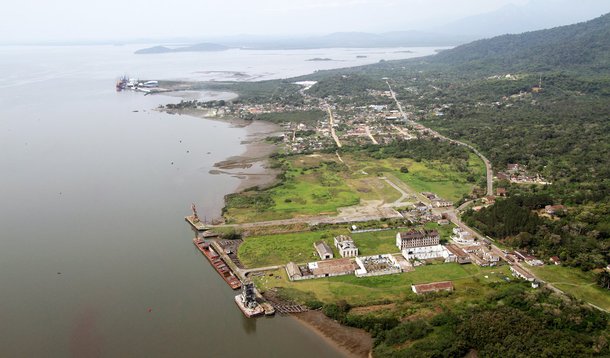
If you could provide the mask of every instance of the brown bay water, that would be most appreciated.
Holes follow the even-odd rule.
[[[272,72],[268,54],[248,54],[237,60],[232,54],[165,55],[149,57],[132,55],[134,47],[93,46],[89,47],[0,47],[0,357],[175,357],[336,357],[342,353],[292,318],[284,317],[246,319],[234,304],[232,292],[192,244],[193,233],[183,220],[192,202],[197,203],[201,216],[218,217],[225,195],[237,189],[241,181],[226,175],[210,175],[213,164],[243,153],[247,130],[221,122],[184,116],[175,116],[152,110],[161,104],[180,100],[172,97],[113,91],[116,77],[127,71],[147,79],[188,78],[196,73],[214,70],[246,71],[254,77],[274,78],[307,73],[327,64],[301,61],[292,67],[285,58],[282,72]],[[330,50],[324,57],[345,55],[345,50]],[[313,57],[312,51],[298,52],[299,60]]]

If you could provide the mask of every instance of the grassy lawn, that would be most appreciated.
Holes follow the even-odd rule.
[[[351,234],[348,229],[338,229],[270,235],[253,236],[246,239],[239,249],[238,254],[241,261],[246,267],[258,267],[285,264],[291,261],[302,263],[320,260],[313,247],[314,241],[325,240],[333,250],[336,258],[341,257],[333,243],[334,236],[345,235],[351,236],[359,250],[361,256],[392,253],[398,253],[399,249],[395,245],[395,238],[398,230],[391,230]],[[438,230],[441,237],[448,239],[451,231],[451,225],[441,226],[435,223],[427,223],[424,228]]]
[[[384,231],[350,234],[359,250],[360,255],[363,256],[379,254],[396,253],[400,251],[395,244],[396,230],[388,230]]]
[[[241,262],[247,267],[258,267],[285,264],[291,261],[302,263],[320,260],[313,246],[313,243],[320,240],[326,241],[333,250],[336,257],[339,257],[333,242],[334,237],[341,234],[347,234],[347,229],[344,230],[320,231],[295,233],[252,237],[245,239],[243,244],[239,246],[238,256]]]
[[[530,267],[531,271],[533,272],[543,280],[581,300],[588,302],[607,310],[610,310],[610,292],[604,290],[596,285],[595,280],[595,274],[592,272],[584,272],[577,268],[573,268],[553,265],[546,265],[541,267]]]
[[[474,295],[482,295],[491,289],[484,283],[495,282],[502,282],[502,277],[510,275],[507,266],[488,268],[483,268],[473,265],[461,265],[453,264],[437,264],[418,267],[412,272],[400,274],[363,278],[358,278],[352,275],[295,282],[288,281],[284,269],[273,272],[273,276],[264,276],[255,278],[256,285],[263,291],[274,287],[284,288],[297,302],[300,297],[313,297],[324,302],[335,302],[341,300],[345,300],[351,304],[359,306],[373,304],[385,301],[397,301],[413,295],[410,284],[424,283],[448,280],[453,281],[456,290],[454,300],[466,300]]]

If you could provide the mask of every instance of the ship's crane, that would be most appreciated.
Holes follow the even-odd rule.
[[[198,222],[200,221],[198,215],[196,207],[194,203],[192,203],[191,207],[193,214],[193,222]]]

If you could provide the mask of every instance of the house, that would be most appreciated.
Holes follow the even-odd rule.
[[[449,207],[453,205],[453,202],[451,201],[445,200],[438,198],[435,199],[431,201],[433,207],[438,207],[436,208],[443,207]]]
[[[455,257],[455,262],[457,262],[460,264],[466,264],[471,263],[471,259],[469,255],[463,250],[456,245],[451,244],[446,246],[447,250]]]
[[[419,203],[414,204],[415,209],[424,212],[422,211],[427,211],[430,207],[427,205],[421,202],[417,202]]]
[[[297,264],[293,262],[289,262],[286,266],[286,270],[288,277],[291,281],[298,280],[302,279],[302,273]]]
[[[496,192],[496,196],[500,196],[504,197],[507,196],[507,192],[506,188],[497,188]]]
[[[432,292],[447,291],[451,292],[455,289],[451,281],[445,281],[443,282],[437,282],[424,284],[412,285],[411,287],[413,292],[417,294],[424,294]]]
[[[454,241],[460,244],[469,245],[474,245],[475,243],[475,239],[470,232],[462,230],[462,229],[457,227],[453,229],[453,231],[454,235],[450,238]]]
[[[532,282],[535,280],[534,276],[520,267],[515,265],[511,265],[510,268],[513,274],[513,276]]]
[[[545,212],[550,215],[556,215],[554,214],[565,212],[566,209],[565,206],[561,205],[546,205],[545,208]]]
[[[328,244],[326,242],[322,241],[318,241],[314,243],[314,247],[318,254],[322,260],[331,259],[334,257],[332,250]]]
[[[358,256],[359,250],[351,238],[350,236],[341,235],[334,238],[334,243],[342,257],[354,257]]]
[[[557,256],[552,256],[549,261],[554,264],[556,265],[560,265],[561,263],[561,261],[559,257]]]

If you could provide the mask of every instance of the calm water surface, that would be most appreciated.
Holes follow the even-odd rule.
[[[224,196],[239,185],[238,179],[208,174],[214,163],[241,153],[247,130],[220,122],[154,112],[156,106],[178,100],[172,97],[150,96],[130,92],[116,93],[113,88],[116,77],[126,72],[146,79],[231,79],[235,73],[217,71],[239,71],[247,74],[249,79],[286,77],[308,73],[318,69],[347,66],[415,55],[397,51],[405,49],[274,51],[230,51],[218,53],[131,55],[137,47],[0,47],[0,333],[0,356],[15,357],[125,357],[142,356],[151,357],[188,356],[207,357],[336,357],[340,352],[287,316],[246,320],[233,302],[234,292],[226,285],[192,244],[193,233],[183,220],[192,201],[209,217],[219,216]],[[330,57],[344,62],[307,62],[311,57]],[[430,54],[434,49],[413,49],[418,54]],[[365,53],[366,59],[354,58]]]

